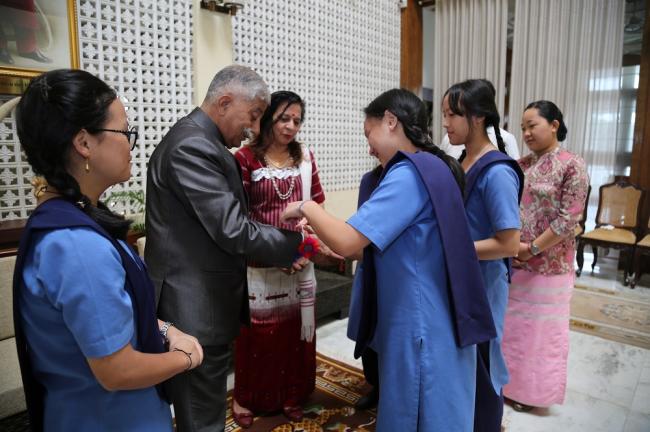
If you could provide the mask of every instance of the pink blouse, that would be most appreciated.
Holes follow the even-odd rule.
[[[521,242],[530,242],[539,236],[549,227],[556,234],[567,238],[524,263],[521,268],[545,275],[553,275],[566,274],[574,271],[575,239],[573,233],[582,216],[588,189],[589,181],[584,160],[579,156],[559,147],[553,151],[538,157],[534,154],[529,154],[518,161],[525,175],[524,189],[520,207],[520,213],[522,222],[521,235]]]

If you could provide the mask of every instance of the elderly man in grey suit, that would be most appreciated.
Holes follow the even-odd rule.
[[[173,126],[152,154],[148,168],[146,218],[147,241],[145,259],[155,286],[160,318],[197,337],[204,348],[204,360],[201,366],[178,376],[170,382],[168,388],[174,407],[178,431],[220,431],[224,429],[226,406],[226,385],[231,343],[239,332],[240,323],[249,323],[246,265],[247,259],[287,268],[291,267],[302,237],[300,233],[287,231],[250,221],[247,216],[247,200],[242,184],[238,163],[228,149],[239,145],[251,133],[258,133],[260,119],[270,99],[267,85],[257,73],[244,66],[232,65],[218,72],[212,81],[202,105],[180,120]]]

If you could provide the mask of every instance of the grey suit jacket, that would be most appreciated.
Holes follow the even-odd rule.
[[[202,345],[219,345],[231,342],[238,334],[240,323],[249,323],[248,297],[246,279],[246,258],[271,265],[290,267],[302,237],[299,233],[281,230],[249,220],[246,198],[237,161],[224,145],[222,136],[215,124],[199,107],[192,112],[176,123],[153,152],[149,162],[147,178],[146,223],[147,241],[144,257],[155,286],[159,318],[173,322],[181,330],[197,337]]]

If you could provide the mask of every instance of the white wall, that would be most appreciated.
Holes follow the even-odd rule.
[[[347,220],[356,210],[359,190],[357,188],[346,190],[329,192],[325,191],[326,198],[325,203],[325,209],[339,219]]]
[[[200,0],[193,0],[194,13],[193,18],[193,71],[194,105],[200,105],[215,74],[222,68],[233,63],[232,23],[230,15],[208,11],[200,8]]]

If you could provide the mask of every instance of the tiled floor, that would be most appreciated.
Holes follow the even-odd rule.
[[[572,331],[570,335],[570,347],[566,403],[546,409],[536,409],[529,413],[519,413],[506,404],[503,423],[507,432],[650,432],[650,350],[607,340],[598,337]],[[599,259],[599,264],[592,275],[590,271],[592,256],[585,254],[585,270],[580,278],[576,280],[576,284],[583,284],[650,302],[650,279],[646,274],[635,290],[622,286],[622,273],[615,272],[615,258]],[[317,330],[317,350],[323,354],[361,368],[361,362],[352,357],[354,345],[346,336],[347,320],[336,320],[321,325]]]
[[[571,332],[567,392],[565,403],[545,410],[537,409],[530,413],[517,413],[506,404],[503,422],[507,432],[547,432],[552,431],[575,432],[650,432],[650,351],[576,332]],[[354,343],[346,337],[347,320],[335,320],[319,327],[317,331],[317,350],[323,354],[361,368],[361,362],[353,358]]]

